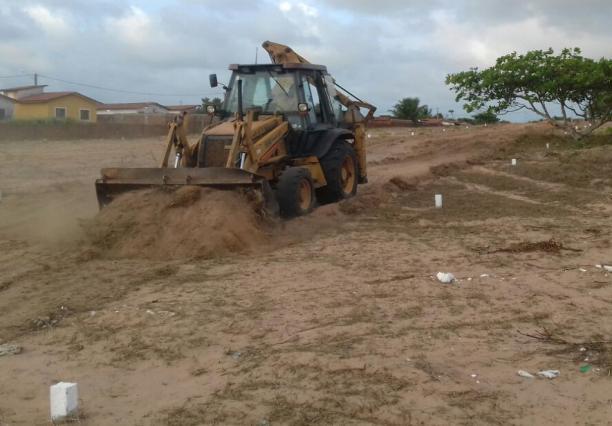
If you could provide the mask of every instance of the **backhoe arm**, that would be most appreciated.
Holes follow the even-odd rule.
[[[287,64],[289,63],[310,64],[310,62],[289,47],[285,45],[269,41],[265,41],[262,46],[268,53],[272,62],[275,64]],[[352,100],[346,95],[336,90],[338,101],[350,111],[355,109],[364,108],[368,109],[368,113],[364,119],[367,122],[373,117],[376,107],[366,102],[364,102],[358,99],[357,101]]]
[[[376,107],[358,98],[340,86],[334,81],[336,88],[336,98],[347,110],[345,117],[345,121],[353,131],[355,136],[354,145],[359,165],[359,180],[361,184],[367,182],[366,139],[366,129],[368,121],[373,118]],[[288,46],[282,44],[266,41],[261,45],[268,53],[273,64],[308,64],[311,63]],[[364,117],[361,113],[360,108],[368,109],[368,114]],[[343,90],[356,99],[354,100],[337,90],[338,89]]]

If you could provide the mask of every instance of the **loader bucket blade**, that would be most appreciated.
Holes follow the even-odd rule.
[[[264,178],[255,174],[239,169],[219,167],[209,167],[205,168],[106,168],[101,170],[102,177],[95,181],[96,191],[99,207],[101,208],[110,203],[118,195],[131,191],[142,189],[158,187],[165,187],[169,188],[189,185],[193,186],[208,187],[219,189],[226,189],[247,188],[262,189]]]

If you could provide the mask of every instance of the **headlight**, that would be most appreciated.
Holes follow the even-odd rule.
[[[298,106],[298,111],[302,113],[308,112],[309,110],[308,104],[304,103],[299,103]]]
[[[214,114],[216,111],[216,109],[214,105],[207,105],[206,108],[207,113],[212,114]]]

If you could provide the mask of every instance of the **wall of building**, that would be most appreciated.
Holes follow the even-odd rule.
[[[16,103],[14,110],[14,119],[20,120],[29,119],[46,119],[50,118],[49,113],[48,105],[45,103],[38,103],[26,104]]]
[[[17,120],[0,122],[0,141],[33,140],[67,140],[90,139],[102,139],[107,138],[114,139],[152,137],[157,137],[161,140],[168,134],[168,123],[160,124],[126,123],[108,122],[101,120],[94,124],[72,121],[52,121],[36,123],[28,123],[24,125]],[[195,143],[202,130],[210,121],[210,116],[193,117],[186,127],[186,131],[190,134],[190,142]]]
[[[55,99],[42,103],[16,103],[14,117],[16,119],[50,119],[55,118],[55,112],[56,108],[66,108],[66,118],[75,121],[81,121],[80,112],[81,109],[89,110],[89,122],[93,123],[97,121],[97,117],[96,112],[97,104],[75,95],[71,95]]]
[[[148,114],[124,114],[102,115],[98,115],[98,123],[134,124],[136,125],[155,126],[163,126],[168,127],[168,123],[176,119],[176,114],[169,114],[146,115]],[[213,117],[207,114],[187,114],[183,125],[188,133],[198,133],[206,126],[212,123]]]
[[[0,114],[0,120],[8,120],[12,118],[14,113],[14,102],[8,99],[1,97],[0,98],[0,109],[4,110],[4,114]],[[2,115],[4,115],[4,118],[2,118]]]

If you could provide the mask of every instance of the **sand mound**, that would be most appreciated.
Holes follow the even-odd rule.
[[[266,225],[246,196],[235,192],[206,189],[195,187],[184,187],[177,190],[151,189],[123,194],[106,207],[91,221],[83,225],[86,239],[95,252],[114,257],[133,257],[159,259],[204,258],[220,256],[232,253],[249,252],[267,241]]]

